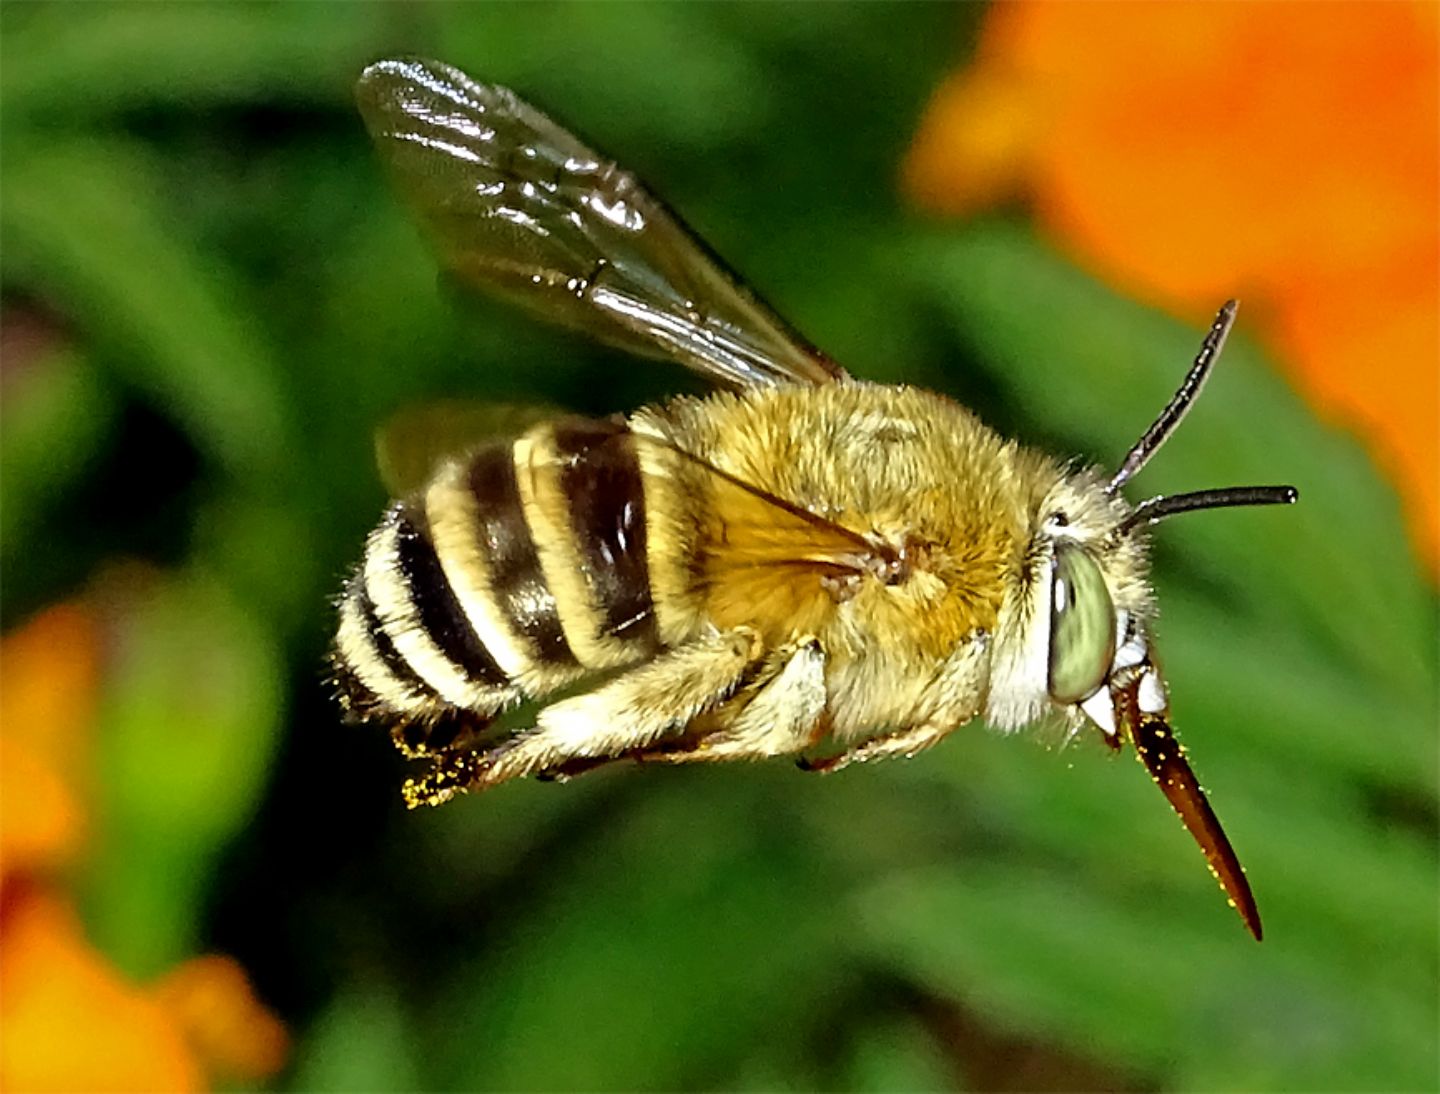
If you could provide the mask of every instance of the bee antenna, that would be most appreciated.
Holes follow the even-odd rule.
[[[1220,488],[1152,498],[1140,503],[1116,529],[1115,536],[1123,536],[1138,526],[1147,526],[1165,518],[1179,513],[1212,508],[1282,504],[1292,504],[1300,498],[1296,487],[1288,485]]]
[[[1144,467],[1183,419],[1200,392],[1234,322],[1238,306],[1238,300],[1229,299],[1220,309],[1191,367],[1178,389],[1165,408],[1128,453],[1106,487],[1106,493],[1112,494]]]

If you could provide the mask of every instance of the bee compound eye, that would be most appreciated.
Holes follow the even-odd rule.
[[[1083,548],[1076,544],[1063,542],[1056,545],[1052,568],[1050,632],[1048,670],[1048,690],[1053,700],[1065,704],[1079,703],[1092,695],[1105,681],[1114,658],[1116,621],[1115,610],[1099,566]]]

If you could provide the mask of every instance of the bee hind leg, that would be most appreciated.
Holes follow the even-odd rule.
[[[425,777],[407,782],[404,793],[408,806],[439,805],[459,793],[484,789],[524,775],[553,774],[563,777],[569,770],[588,769],[587,760],[604,761],[647,751],[668,734],[678,731],[731,696],[760,660],[760,642],[751,631],[739,629],[681,646],[594,689],[554,703],[538,711],[535,726],[484,750],[441,755]]]
[[[480,737],[493,726],[498,714],[483,715],[476,712],[448,708],[436,716],[397,723],[391,727],[392,742],[407,759],[429,758],[453,751],[474,750]]]
[[[408,779],[403,786],[402,793],[407,806],[412,809],[425,805],[441,805],[457,794],[468,790],[493,759],[494,754],[504,749],[509,742],[503,742],[489,750],[455,751],[441,754],[435,758],[429,771],[421,777]]]

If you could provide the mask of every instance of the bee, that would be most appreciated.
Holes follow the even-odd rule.
[[[976,718],[1004,731],[1056,717],[1074,734],[1090,726],[1115,750],[1128,741],[1199,845],[1229,900],[1258,940],[1261,920],[1242,868],[1171,730],[1167,687],[1151,643],[1157,605],[1147,579],[1148,527],[1173,515],[1204,508],[1295,502],[1293,486],[1232,487],[1126,502],[1120,490],[1165,442],[1197,397],[1236,317],[1234,301],[1222,307],[1181,387],[1112,474],[1072,466],[998,435],[962,406],[928,390],[859,381],[801,337],[750,291],[641,183],[511,92],[432,60],[386,59],[367,67],[357,83],[358,104],[376,148],[450,271],[462,283],[633,353],[679,361],[719,388],[608,419],[557,416],[517,422],[511,435],[475,439],[426,470],[424,481],[390,507],[341,597],[332,671],[346,712],[387,725],[401,751],[430,765],[403,789],[412,808],[526,776],[560,779],[621,759],[671,764],[794,757],[815,772],[925,751]],[[530,728],[506,733],[493,726],[499,714],[527,699],[541,703]]]

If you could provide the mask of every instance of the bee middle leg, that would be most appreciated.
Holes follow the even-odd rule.
[[[983,703],[985,670],[991,648],[988,632],[976,630],[938,667],[917,707],[912,711],[908,727],[866,739],[838,755],[817,759],[800,759],[799,766],[804,770],[822,773],[833,773],[853,764],[897,756],[910,757],[935,745],[955,729],[971,721],[979,712]]]
[[[807,640],[774,654],[755,682],[716,712],[709,725],[699,728],[700,732],[640,753],[635,758],[643,762],[684,763],[757,759],[796,754],[812,742],[816,726],[824,715],[827,699],[824,675],[825,657],[817,641]]]
[[[408,806],[439,805],[459,793],[487,788],[516,777],[553,772],[564,775],[569,768],[586,768],[585,760],[606,760],[647,750],[663,738],[729,698],[762,658],[758,637],[750,630],[738,629],[681,646],[590,691],[556,702],[538,711],[535,726],[484,750],[443,754],[425,776],[407,782],[403,792]]]
[[[816,759],[802,758],[796,763],[802,770],[824,774],[833,773],[851,765],[889,757],[902,756],[908,758],[935,745],[952,731],[953,726],[943,726],[927,723],[871,738],[837,755]]]

